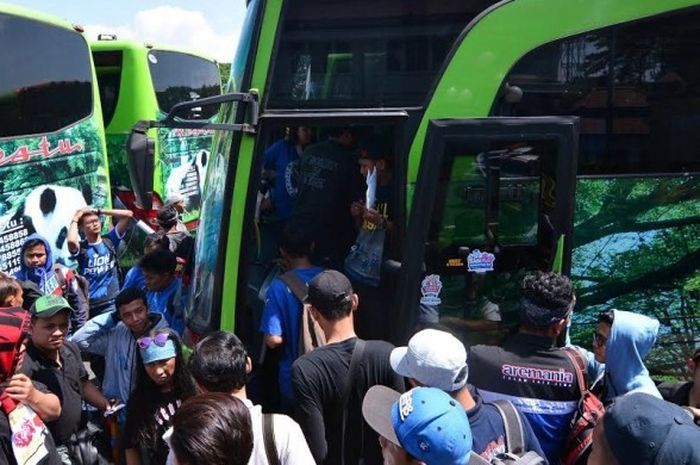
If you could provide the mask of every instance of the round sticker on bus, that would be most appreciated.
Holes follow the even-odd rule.
[[[480,250],[476,249],[469,254],[467,258],[468,272],[482,273],[489,272],[494,270],[495,256],[494,254],[486,252],[481,252]]]
[[[149,61],[154,64],[157,64],[158,62],[158,60],[156,56],[150,53],[149,52],[148,57]]]

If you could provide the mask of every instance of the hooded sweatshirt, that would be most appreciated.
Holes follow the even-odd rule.
[[[105,360],[105,373],[102,388],[104,395],[109,399],[118,399],[126,403],[134,386],[137,345],[133,334],[124,323],[113,318],[116,312],[109,312],[97,316],[89,321],[70,338],[82,351],[103,356]],[[166,321],[160,313],[149,313],[150,324],[147,331],[169,327]]]
[[[643,361],[655,342],[659,327],[659,322],[655,319],[642,315],[626,311],[614,310],[614,318],[606,348],[606,364],[605,383],[607,400],[611,400],[619,396],[632,392],[642,392],[660,398],[662,398]]]

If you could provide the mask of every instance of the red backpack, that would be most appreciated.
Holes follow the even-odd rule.
[[[564,348],[565,353],[572,363],[577,375],[577,379],[581,395],[576,412],[571,422],[570,431],[566,439],[561,459],[563,465],[586,465],[593,439],[592,435],[594,427],[602,418],[605,412],[603,404],[596,395],[591,392],[587,383],[585,373],[587,363],[580,351],[575,348]]]

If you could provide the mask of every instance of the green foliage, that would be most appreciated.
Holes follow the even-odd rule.
[[[219,71],[220,73],[222,86],[225,88],[228,82],[231,70],[231,63],[219,63]]]

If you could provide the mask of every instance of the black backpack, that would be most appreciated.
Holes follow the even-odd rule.
[[[522,423],[522,418],[511,402],[504,400],[497,400],[492,403],[497,409],[502,417],[506,436],[506,444],[507,452],[500,454],[488,461],[472,451],[468,465],[543,465],[546,461],[534,451],[525,451],[525,444],[524,429]]]

